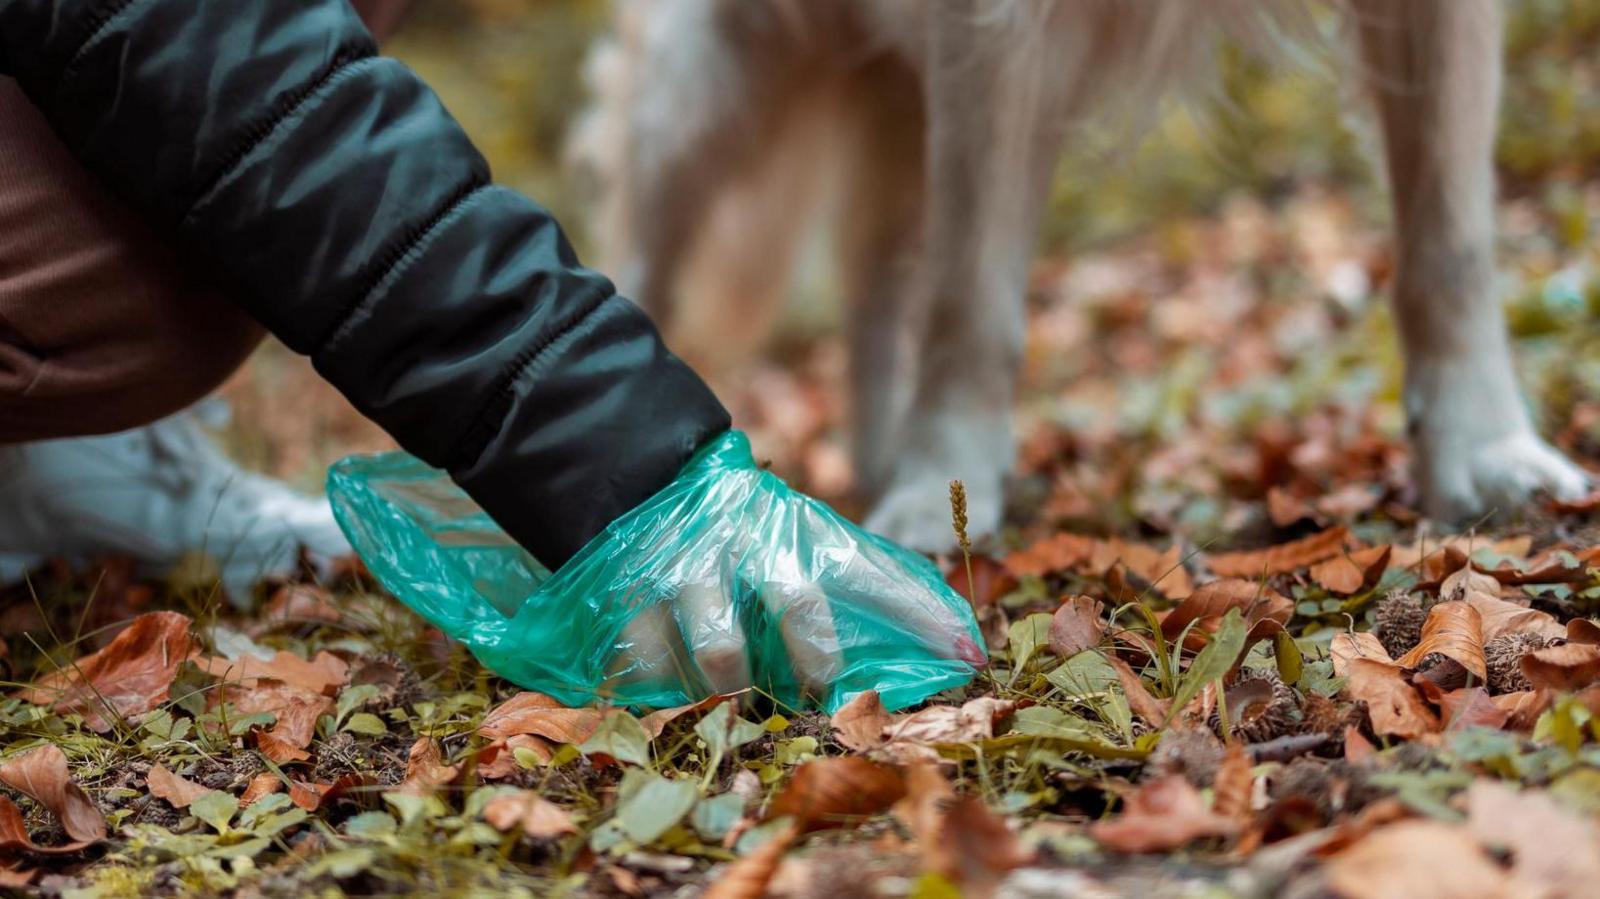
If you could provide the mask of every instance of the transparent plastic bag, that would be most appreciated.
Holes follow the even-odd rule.
[[[388,590],[507,679],[574,706],[602,700],[648,708],[668,707],[750,685],[788,708],[817,707],[832,712],[866,689],[876,689],[886,707],[901,708],[970,679],[984,659],[978,630],[967,603],[947,586],[929,560],[861,529],[756,465],[744,434],[730,430],[697,453],[672,483],[609,527],[553,574],[502,532],[445,474],[403,453],[345,458],[330,471],[328,489],[338,521],[375,576]]]

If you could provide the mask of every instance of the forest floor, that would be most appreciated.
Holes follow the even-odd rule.
[[[720,896],[1186,895],[1395,897],[1589,896],[1600,866],[1600,500],[1537,504],[1512,520],[1448,534],[1418,519],[1397,401],[1399,366],[1382,297],[1391,266],[1386,239],[1340,191],[1309,185],[1266,206],[1249,199],[1035,272],[1022,408],[1021,469],[1005,534],[976,548],[971,579],[961,558],[940,559],[950,583],[976,603],[991,664],[970,686],[892,715],[864,696],[834,716],[765,707],[747,697],[636,716],[617,709],[569,709],[498,679],[353,570],[337,582],[265,584],[243,611],[219,595],[202,564],[150,581],[113,559],[86,569],[53,564],[0,596],[0,887],[69,896],[470,894],[693,895],[713,882]],[[1600,183],[1503,208],[1504,289],[1521,365],[1543,434],[1581,463],[1600,470]],[[784,340],[772,358],[722,382],[737,417],[778,473],[850,511],[839,338],[824,335]],[[245,413],[272,391],[247,382],[233,391]],[[298,424],[269,440],[305,441]]]

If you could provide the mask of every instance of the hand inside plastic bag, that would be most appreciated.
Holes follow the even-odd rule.
[[[351,458],[334,467],[328,487],[340,522],[368,565],[389,590],[508,679],[575,705],[605,698],[629,705],[663,707],[751,687],[789,706],[819,706],[831,712],[865,689],[875,689],[892,709],[967,681],[984,661],[976,625],[965,601],[948,588],[928,560],[866,532],[756,466],[744,434],[730,431],[699,452],[671,484],[611,526],[551,575],[509,539],[441,473],[404,454]]]

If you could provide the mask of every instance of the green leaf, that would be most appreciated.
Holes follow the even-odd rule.
[[[1070,714],[1058,708],[1040,705],[1018,710],[1013,717],[1013,733],[1069,739],[1099,739],[1103,736],[1082,717]]]
[[[376,861],[376,853],[372,849],[363,847],[336,850],[323,854],[310,864],[305,872],[308,879],[327,875],[336,878],[346,878],[354,876],[369,868]]]
[[[709,842],[720,842],[743,815],[743,799],[733,793],[728,793],[702,799],[695,805],[691,818],[691,824],[699,835]]]
[[[762,736],[765,732],[764,727],[733,715],[732,703],[724,702],[715,707],[696,723],[694,731],[705,742],[710,753],[706,771],[706,784],[713,777],[728,750],[742,746]]]
[[[1098,650],[1090,649],[1078,653],[1046,674],[1046,679],[1076,701],[1087,706],[1126,737],[1131,737],[1132,714],[1116,671]]]
[[[1169,718],[1175,718],[1197,696],[1204,685],[1222,677],[1233,667],[1245,645],[1247,629],[1239,609],[1235,608],[1227,612],[1210,641],[1195,658],[1181,680],[1170,707]]]
[[[342,729],[353,733],[370,736],[381,736],[387,734],[387,728],[383,721],[374,714],[363,712],[352,715],[344,725]]]
[[[345,688],[341,691],[336,704],[335,715],[335,722],[343,724],[357,708],[376,698],[381,694],[378,686],[374,684],[359,684]]]
[[[229,829],[229,824],[238,809],[238,800],[230,794],[219,791],[213,791],[202,795],[194,800],[189,807],[190,813],[210,826],[219,833],[226,833]]]
[[[593,735],[578,748],[585,755],[603,753],[620,761],[642,766],[649,765],[649,750],[650,738],[639,721],[625,712],[618,710],[607,715]]]
[[[652,843],[678,823],[694,806],[699,798],[699,791],[695,783],[687,780],[673,780],[653,774],[634,794],[619,805],[617,819],[619,825],[631,840],[641,845]]]
[[[1274,655],[1279,675],[1286,684],[1293,686],[1300,683],[1303,672],[1303,656],[1296,641],[1287,631],[1279,630],[1274,635]]]
[[[1041,647],[1047,646],[1052,616],[1047,613],[1036,613],[1012,623],[1008,630],[1009,652],[1012,662],[1012,671],[1008,683],[1014,683],[1015,679]]]

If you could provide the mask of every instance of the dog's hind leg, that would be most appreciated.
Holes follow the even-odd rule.
[[[979,2],[941,3],[930,12],[932,30],[926,69],[928,124],[927,187],[923,233],[926,242],[912,297],[925,304],[923,333],[912,337],[920,355],[914,396],[904,424],[899,429],[887,488],[867,519],[868,527],[915,548],[936,551],[952,546],[947,484],[956,478],[966,483],[970,531],[992,533],[1001,523],[1003,480],[1014,462],[1013,405],[1025,334],[1025,291],[1037,227],[1061,144],[1064,90],[1044,22],[984,20]]]
[[[1397,232],[1398,261],[1393,300],[1405,357],[1405,401],[1426,514],[1440,520],[1461,521],[1487,514],[1509,512],[1539,491],[1569,497],[1585,490],[1587,476],[1537,436],[1518,390],[1502,315],[1493,287],[1494,220],[1493,147],[1501,78],[1502,11],[1498,0],[1361,0],[1352,5],[1361,51],[1381,127]]]

